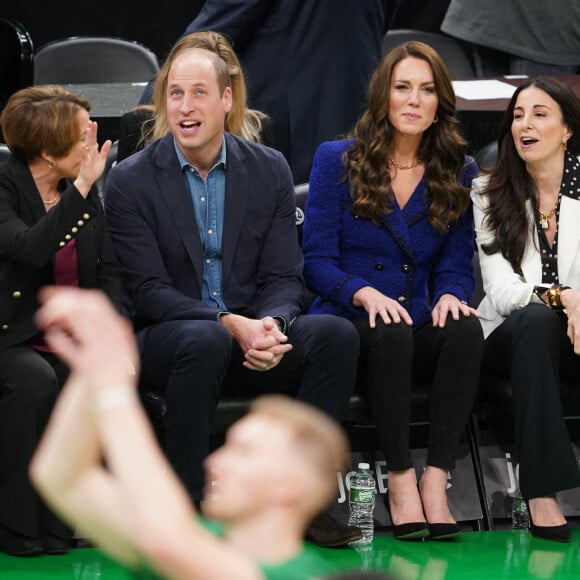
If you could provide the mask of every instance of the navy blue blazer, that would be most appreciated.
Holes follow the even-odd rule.
[[[284,153],[292,168],[295,183],[307,182],[315,150],[320,143],[349,132],[366,104],[368,81],[381,55],[382,39],[395,14],[400,0],[207,0],[200,13],[186,29],[186,33],[204,30],[214,30],[228,35],[242,64],[248,87],[250,105],[269,114],[273,121],[274,146]]]
[[[354,215],[349,184],[344,178],[342,155],[349,145],[348,140],[321,144],[316,154],[306,207],[302,249],[304,253],[306,283],[318,295],[309,312],[339,315],[351,319],[367,315],[364,309],[352,307],[352,297],[361,287],[370,286],[397,300],[407,309],[417,327],[431,317],[431,307],[443,294],[449,293],[469,303],[474,287],[474,279],[472,263],[475,248],[472,207],[441,235],[428,221],[429,196],[423,178],[402,210],[395,202],[392,213],[385,214],[380,225]],[[477,167],[473,159],[467,158],[461,182],[468,189],[477,172]]]
[[[105,190],[106,216],[123,274],[127,298],[126,305],[138,329],[163,321],[193,319],[217,320],[217,309],[201,302],[203,271],[203,250],[194,212],[193,202],[175,151],[173,135],[169,134],[118,164],[109,173]],[[226,133],[226,176],[225,213],[222,246],[222,288],[224,301],[230,311],[251,317],[280,316],[289,322],[301,312],[304,286],[302,275],[303,260],[297,239],[295,220],[295,197],[291,174],[287,163],[279,152]]]

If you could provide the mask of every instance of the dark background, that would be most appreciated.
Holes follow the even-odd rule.
[[[17,20],[27,29],[33,42],[35,51],[48,42],[71,36],[113,36],[140,42],[155,52],[161,63],[167,55],[172,46],[201,8],[204,0],[177,0],[153,2],[149,0],[93,0],[89,1],[75,0],[3,0],[0,17]]]
[[[16,19],[29,31],[36,51],[47,42],[72,36],[113,36],[140,42],[155,52],[161,64],[176,41],[204,4],[204,0],[175,0],[153,2],[149,0],[51,0],[2,0],[3,6],[0,12],[0,18]],[[392,28],[416,28],[426,30],[438,31],[449,0],[402,0]]]

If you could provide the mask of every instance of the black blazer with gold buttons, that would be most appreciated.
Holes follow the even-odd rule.
[[[49,211],[45,211],[43,203],[28,166],[13,155],[6,162],[0,165],[0,351],[24,342],[39,332],[34,323],[34,314],[38,306],[37,295],[40,288],[54,282],[54,257],[56,252],[72,239],[76,240],[79,282],[80,287],[102,289],[120,309],[122,287],[113,247],[106,227],[102,206],[94,188],[85,200],[71,182],[67,182],[58,204]]]

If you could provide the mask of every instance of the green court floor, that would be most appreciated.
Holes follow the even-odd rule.
[[[533,538],[525,531],[500,530],[489,532],[465,532],[458,541],[446,543],[434,542],[413,543],[397,541],[388,535],[376,536],[372,546],[365,550],[345,549],[319,549],[321,554],[333,561],[340,570],[364,569],[386,571],[398,580],[444,580],[547,579],[578,580],[580,576],[580,528],[573,528],[572,544],[558,544]],[[128,580],[134,577],[106,558],[97,549],[79,548],[64,556],[45,556],[26,559],[10,557],[0,554],[0,580]]]

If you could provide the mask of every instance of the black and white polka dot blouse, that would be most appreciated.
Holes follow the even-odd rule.
[[[562,181],[559,192],[558,201],[556,212],[556,230],[553,244],[551,248],[544,231],[541,226],[538,208],[535,209],[536,217],[535,223],[538,235],[542,267],[542,284],[547,285],[558,284],[559,280],[557,263],[558,249],[558,231],[561,200],[562,196],[567,196],[576,200],[580,200],[580,162],[577,157],[567,151],[565,158],[564,169]]]

